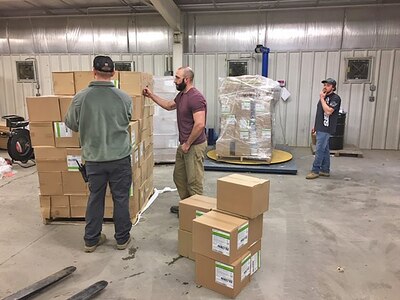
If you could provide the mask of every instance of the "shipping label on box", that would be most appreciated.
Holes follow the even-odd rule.
[[[65,138],[72,137],[73,135],[73,131],[67,127],[65,123],[63,122],[54,122],[54,129],[55,137],[58,138]]]
[[[231,238],[230,233],[222,231],[216,229],[212,229],[212,250],[216,252],[222,253],[224,255],[229,256],[230,254],[230,242]]]
[[[232,266],[219,262],[215,262],[215,280],[217,283],[225,286],[232,289],[234,288],[234,269]]]
[[[250,253],[242,260],[241,265],[241,281],[243,281],[246,277],[250,275],[251,270],[251,255]]]
[[[79,162],[79,164],[82,164],[82,156],[80,155],[67,155],[67,167],[68,171],[73,171],[77,172],[79,171],[79,167],[77,162]]]
[[[244,223],[238,230],[238,234],[237,249],[241,249],[240,248],[248,243],[249,233],[249,223]]]
[[[250,271],[250,275],[253,275],[259,268],[260,270],[261,264],[261,250],[255,253],[255,254],[251,256]]]

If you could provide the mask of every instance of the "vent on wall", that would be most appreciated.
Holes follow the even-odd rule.
[[[369,83],[371,82],[370,73],[371,75],[372,59],[371,57],[361,57],[359,58],[346,58],[346,75],[345,82],[348,83]]]

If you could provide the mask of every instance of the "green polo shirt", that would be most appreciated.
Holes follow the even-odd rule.
[[[80,140],[82,148],[82,158],[86,161],[100,162],[118,160],[126,157],[130,155],[132,151],[132,147],[130,141],[130,135],[128,131],[132,110],[132,100],[130,96],[121,90],[115,88],[113,82],[103,81],[92,81],[87,88],[76,94],[73,100],[65,119],[66,126],[72,130],[80,133]]]

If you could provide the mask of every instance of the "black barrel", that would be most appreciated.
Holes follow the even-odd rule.
[[[344,112],[339,112],[338,118],[337,121],[336,130],[335,134],[330,137],[329,146],[331,151],[332,150],[339,150],[343,149],[344,143],[345,122],[346,118],[346,113]]]

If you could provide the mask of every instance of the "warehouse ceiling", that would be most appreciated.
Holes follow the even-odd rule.
[[[131,0],[0,0],[0,17],[42,16],[73,15],[121,14],[144,13],[153,13],[157,11],[151,3],[151,0],[143,0],[139,1]],[[235,0],[172,0],[182,12],[202,12],[225,11],[257,10],[261,9],[265,10],[282,9],[314,8],[331,6],[340,7],[349,7],[371,5],[385,5],[389,4],[400,3],[400,0],[316,0],[271,0],[257,1]]]

